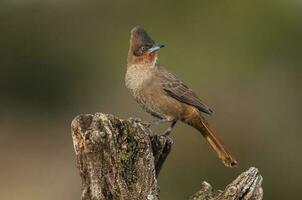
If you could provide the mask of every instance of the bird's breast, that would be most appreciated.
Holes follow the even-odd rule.
[[[149,67],[137,65],[128,66],[125,78],[125,82],[128,89],[129,89],[134,93],[138,92],[139,91],[147,84],[151,81],[152,77],[152,71]]]

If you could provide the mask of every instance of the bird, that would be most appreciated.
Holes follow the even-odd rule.
[[[222,161],[225,166],[229,167],[233,167],[237,165],[237,161],[210,127],[203,114],[211,115],[214,112],[199,98],[195,92],[180,80],[172,73],[158,63],[158,51],[165,46],[155,42],[147,32],[141,26],[136,26],[131,30],[130,43],[127,59],[127,68],[125,78],[125,84],[134,98],[143,109],[157,119],[150,122],[146,122],[143,124],[148,126],[160,124],[164,122],[168,122],[172,124],[166,129],[162,135],[169,135],[178,121],[182,122],[193,127],[199,131]]]

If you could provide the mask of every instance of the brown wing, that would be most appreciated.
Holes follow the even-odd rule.
[[[191,105],[195,107],[199,110],[208,114],[212,114],[213,112],[207,105],[203,103],[195,93],[187,86],[181,81],[177,79],[174,75],[165,70],[166,69],[161,68],[161,75],[163,75],[161,83],[161,85],[166,94],[174,98],[183,103],[185,103]]]

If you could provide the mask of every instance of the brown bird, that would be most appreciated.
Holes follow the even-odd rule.
[[[157,63],[157,51],[164,46],[155,42],[142,27],[136,27],[131,31],[130,46],[128,53],[128,59],[127,70],[125,78],[126,85],[138,103],[150,114],[157,118],[157,120],[153,122],[145,123],[145,125],[152,125],[164,122],[171,122],[171,126],[163,133],[167,135],[170,133],[178,120],[179,120],[197,129],[205,138],[226,166],[231,167],[236,166],[237,162],[231,154],[225,147],[221,141],[211,129],[202,115],[202,112],[210,115],[213,111],[205,104],[201,100],[193,91],[175,76]]]

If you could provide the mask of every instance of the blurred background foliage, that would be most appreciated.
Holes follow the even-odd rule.
[[[297,199],[302,185],[301,127],[302,113],[302,68],[302,2],[298,0],[257,0],[239,1],[207,0],[190,2],[186,1],[134,1],[32,0],[1,0],[0,5],[0,153],[1,160],[0,175],[0,192],[3,199],[45,200],[56,199],[80,199],[80,178],[77,171],[70,132],[70,122],[77,114],[100,112],[111,113],[123,118],[133,116],[150,119],[136,104],[124,86],[124,78],[130,31],[136,25],[143,26],[157,41],[167,45],[160,52],[160,63],[175,73],[196,91],[214,110],[215,114],[208,118],[212,125],[237,157],[240,166],[235,169],[225,169],[196,130],[179,123],[173,134],[175,145],[160,175],[161,199],[183,200],[198,190],[203,180],[208,180],[216,188],[222,188],[241,172],[251,166],[255,166],[259,168],[264,177],[264,185],[265,199]],[[165,128],[163,126],[155,129],[159,132]]]

